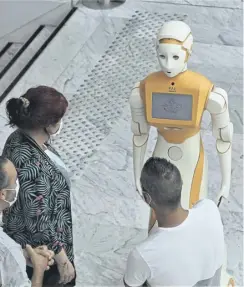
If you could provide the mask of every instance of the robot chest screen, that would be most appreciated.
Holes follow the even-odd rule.
[[[159,93],[152,93],[151,114],[152,119],[180,121],[192,121],[192,115],[193,99],[192,95],[185,94],[181,94]]]
[[[186,71],[173,81],[169,78],[165,76],[162,72],[157,72],[151,74],[141,82],[140,89],[140,94],[144,103],[146,118],[147,122],[152,126],[156,127],[158,130],[175,129],[194,133],[200,130],[201,120],[209,94],[213,87],[212,83],[201,75],[190,71]]]

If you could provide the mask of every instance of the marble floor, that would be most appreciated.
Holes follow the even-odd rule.
[[[184,19],[192,28],[194,39],[193,53],[188,67],[202,73],[228,92],[231,118],[235,131],[233,143],[232,185],[229,199],[221,209],[228,248],[228,269],[235,277],[238,285],[242,286],[243,266],[243,125],[243,111],[242,62],[243,58],[242,41],[242,0],[147,0],[143,1],[127,0],[125,4],[113,10],[89,10],[80,3],[74,16],[55,40],[16,86],[8,97],[17,96],[31,86],[39,84],[52,85],[66,95],[70,102],[70,109],[65,121],[63,132],[55,143],[71,171],[73,186],[72,190],[74,235],[77,275],[77,286],[121,286],[127,256],[130,250],[147,236],[148,208],[136,193],[133,181],[132,158],[132,137],[130,129],[130,114],[127,100],[133,84],[158,67],[153,48],[153,39],[157,27],[167,19]],[[220,171],[216,152],[214,139],[211,134],[211,123],[208,113],[203,118],[202,133],[209,161],[209,183],[210,197],[214,198],[220,187]],[[10,131],[5,125],[4,101],[0,107],[0,144],[2,145]],[[154,148],[156,133],[152,130],[148,152],[148,157]]]

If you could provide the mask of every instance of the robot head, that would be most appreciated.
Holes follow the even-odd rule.
[[[188,59],[192,51],[193,39],[191,32],[191,30],[189,26],[183,22],[179,21],[171,21],[164,24],[160,29],[157,36],[157,54],[160,65],[164,73],[169,77],[175,77],[186,69]]]

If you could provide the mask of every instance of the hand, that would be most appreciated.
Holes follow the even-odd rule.
[[[46,257],[48,260],[48,264],[46,270],[49,270],[50,268],[54,263],[53,256],[54,258],[54,252],[50,250],[45,246],[40,246],[32,249],[34,250],[36,254]],[[26,258],[27,265],[32,266],[32,263],[29,257],[29,256],[24,254]],[[27,255],[27,252],[26,253]]]
[[[44,256],[40,255],[37,253],[35,251],[30,245],[26,245],[26,249],[25,249],[29,259],[30,259],[33,266],[33,269],[36,270],[43,272],[47,269],[48,263],[48,258]]]
[[[63,248],[56,256],[55,254],[55,261],[56,261],[60,276],[60,280],[59,283],[62,284],[66,284],[70,282],[75,276],[75,272],[74,268],[72,264],[69,260]]]
[[[48,265],[46,270],[48,270],[51,268],[48,266],[52,266],[54,263],[54,252],[50,250],[45,246],[41,246],[34,248],[34,251],[39,255],[46,257],[48,260]]]
[[[221,188],[221,189],[217,197],[217,198],[216,202],[218,207],[220,207],[220,205],[221,205],[223,201],[227,199],[229,195],[229,188],[223,185]]]
[[[57,265],[60,276],[60,279],[59,284],[66,284],[70,282],[74,279],[75,275],[75,271],[73,266],[71,262],[68,260],[64,263],[58,263]]]

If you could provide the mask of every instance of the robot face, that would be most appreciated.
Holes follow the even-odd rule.
[[[163,71],[167,76],[171,78],[176,76],[183,71],[186,66],[186,62],[187,52],[183,50],[181,45],[174,44],[170,44],[162,43],[163,44],[158,44],[157,51],[158,59],[161,67]]]

